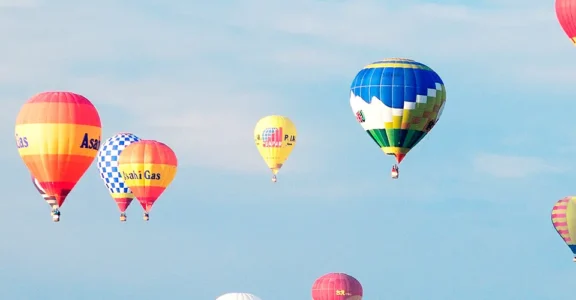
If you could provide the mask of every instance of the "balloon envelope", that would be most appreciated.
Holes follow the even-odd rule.
[[[217,298],[216,300],[261,300],[260,298],[252,294],[244,293],[227,293]]]
[[[363,296],[363,289],[359,281],[355,278],[349,275],[342,273],[329,273],[318,278],[314,283],[312,289],[312,296],[313,300],[361,300]]]
[[[100,146],[101,126],[99,114],[91,102],[83,96],[69,92],[45,92],[33,96],[21,109],[17,118],[15,129],[16,144],[21,157],[33,177],[37,179],[39,183],[49,196],[55,197],[58,206],[62,205],[68,195],[83,175],[94,159]]]
[[[572,42],[576,45],[576,0],[556,0],[555,7],[557,18],[562,28]]]
[[[276,175],[291,153],[296,143],[297,132],[294,123],[288,118],[283,116],[274,115],[261,118],[256,125],[254,131],[254,137],[256,146],[260,154],[269,168]]]
[[[576,256],[576,197],[570,196],[557,201],[552,210],[551,217],[553,225],[557,232],[568,246],[574,255]]]
[[[171,148],[161,142],[150,140],[142,140],[131,144],[124,149],[120,155],[119,160],[119,169],[122,174],[124,182],[132,191],[146,212],[150,211],[154,203],[174,179],[177,171],[177,157]]]
[[[367,65],[356,76],[351,85],[350,98],[350,105],[357,120],[368,134],[381,149],[386,154],[395,156],[398,163],[402,161],[408,152],[423,139],[439,120],[446,101],[446,92],[443,81],[433,70],[424,64],[407,59],[397,58],[390,58]]]
[[[121,153],[126,147],[134,142],[140,141],[140,138],[131,133],[118,133],[104,142],[98,152],[97,163],[100,175],[111,195],[117,204],[120,211],[124,213],[134,197],[133,193],[125,183],[118,167],[118,160]]]

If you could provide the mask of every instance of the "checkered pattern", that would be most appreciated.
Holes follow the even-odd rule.
[[[437,73],[424,64],[406,59],[393,58],[372,63],[360,71],[351,84],[350,103],[355,116],[362,126],[385,153],[396,156],[398,162],[429,133],[440,119],[446,100],[446,91],[443,82]],[[364,115],[364,122],[359,118],[358,111]]]
[[[134,142],[140,141],[140,138],[130,133],[120,133],[106,140],[99,151],[97,159],[98,168],[100,172],[100,175],[104,182],[110,193],[131,193],[130,189],[126,186],[118,169],[118,159],[122,151],[129,145]]]

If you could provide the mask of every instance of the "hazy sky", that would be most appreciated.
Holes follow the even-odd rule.
[[[556,199],[576,193],[573,158],[576,151],[576,130],[574,92],[576,77],[576,51],[555,20],[553,1],[524,0],[462,1],[346,1],[274,0],[210,1],[110,0],[88,1],[56,0],[0,0],[0,116],[3,200],[0,224],[0,299],[22,300],[214,299],[222,293],[240,291],[256,294],[264,300],[309,299],[313,279],[327,272],[348,272],[363,283],[366,300],[546,300],[573,296],[575,269],[571,253],[551,226],[549,213]],[[176,179],[154,207],[149,224],[141,220],[142,209],[135,203],[128,211],[128,223],[120,224],[117,210],[93,164],[62,207],[62,223],[52,223],[48,207],[33,187],[14,144],[14,122],[21,104],[34,94],[47,90],[71,90],[90,98],[100,111],[105,139],[122,130],[170,144],[179,156],[180,166]],[[349,105],[349,85],[362,66],[386,57],[408,57],[432,67],[445,81],[448,98],[440,123],[403,161],[399,181],[389,179],[392,158],[384,155],[357,123]],[[270,175],[253,144],[252,130],[259,117],[270,114],[285,114],[297,124],[300,140],[274,186],[270,181]]]

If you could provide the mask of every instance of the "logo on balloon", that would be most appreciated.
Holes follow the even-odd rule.
[[[267,128],[263,130],[261,138],[262,138],[262,147],[269,147],[278,148],[282,147],[282,142],[285,141],[287,146],[292,146],[296,139],[295,135],[284,135],[282,126],[277,128]]]
[[[283,134],[283,129],[284,128],[281,127],[277,128],[267,128],[263,130],[262,135],[263,147],[280,147],[282,146]]]
[[[133,171],[129,173],[123,172],[122,173],[123,179],[126,180],[144,179],[153,180],[160,180],[161,178],[161,174],[159,173],[153,173],[149,170],[145,170],[144,172],[140,171]]]
[[[357,121],[360,123],[364,123],[365,121],[365,117],[362,110],[360,110],[355,113]]]
[[[350,293],[346,293],[346,291],[344,290],[336,290],[336,295],[339,296],[343,296],[350,295]]]
[[[83,137],[82,144],[81,142],[80,148],[83,148],[97,150],[100,148],[100,137],[97,138],[99,139],[90,139],[88,135],[88,133],[85,133]]]
[[[16,144],[18,149],[25,148],[27,148],[29,145],[27,138],[28,137],[22,137],[17,134],[15,136],[16,140]]]

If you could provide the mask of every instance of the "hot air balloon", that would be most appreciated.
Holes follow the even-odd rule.
[[[438,122],[444,108],[446,97],[446,91],[442,80],[432,69],[425,65],[408,59],[392,58],[375,62],[364,67],[356,76],[351,85],[350,98],[350,104],[357,121],[382,150],[385,154],[395,156],[397,164],[393,165],[391,178],[397,179],[399,174],[398,164],[402,162],[408,152],[422,140]]]
[[[318,278],[314,283],[312,289],[312,300],[361,300],[363,296],[363,288],[359,281],[355,278],[349,275],[342,273],[329,273]]]
[[[131,133],[119,133],[108,139],[103,143],[99,152],[97,160],[100,176],[104,182],[112,197],[115,201],[121,213],[120,218],[120,222],[125,222],[127,217],[126,214],[126,210],[130,204],[134,197],[131,191],[125,184],[118,167],[118,159],[120,154],[126,147],[134,142],[140,141],[140,138]]]
[[[572,42],[572,43],[576,45],[576,0],[556,0],[555,7],[557,18],[562,28]]]
[[[20,155],[31,174],[39,183],[49,196],[56,198],[56,207],[52,212],[54,221],[58,222],[60,218],[60,208],[68,195],[93,161],[100,147],[101,123],[99,115],[93,104],[83,96],[69,92],[44,92],[34,96],[22,107],[16,120],[15,133],[16,144]]]
[[[53,196],[49,196],[46,192],[41,186],[37,179],[31,176],[32,182],[36,189],[41,195],[45,201],[49,204],[52,210],[53,213],[55,209],[57,209],[57,202],[55,197]],[[55,215],[51,216],[54,217],[54,216]]]
[[[296,143],[297,132],[294,123],[287,117],[276,115],[261,118],[256,125],[254,132],[254,137],[257,149],[264,160],[273,173],[272,180],[273,182],[277,182],[277,174],[291,153]]]
[[[260,298],[252,294],[244,293],[227,293],[217,298],[216,300],[261,300]]]
[[[154,203],[174,179],[177,171],[177,157],[171,148],[160,142],[152,140],[141,140],[131,144],[124,149],[119,157],[119,168],[125,183],[132,191],[134,196],[139,202],[144,210],[144,220],[149,221],[149,213]]]
[[[553,225],[558,233],[564,241],[568,246],[574,255],[573,261],[576,262],[576,196],[569,196],[557,201],[552,210],[551,217]]]

